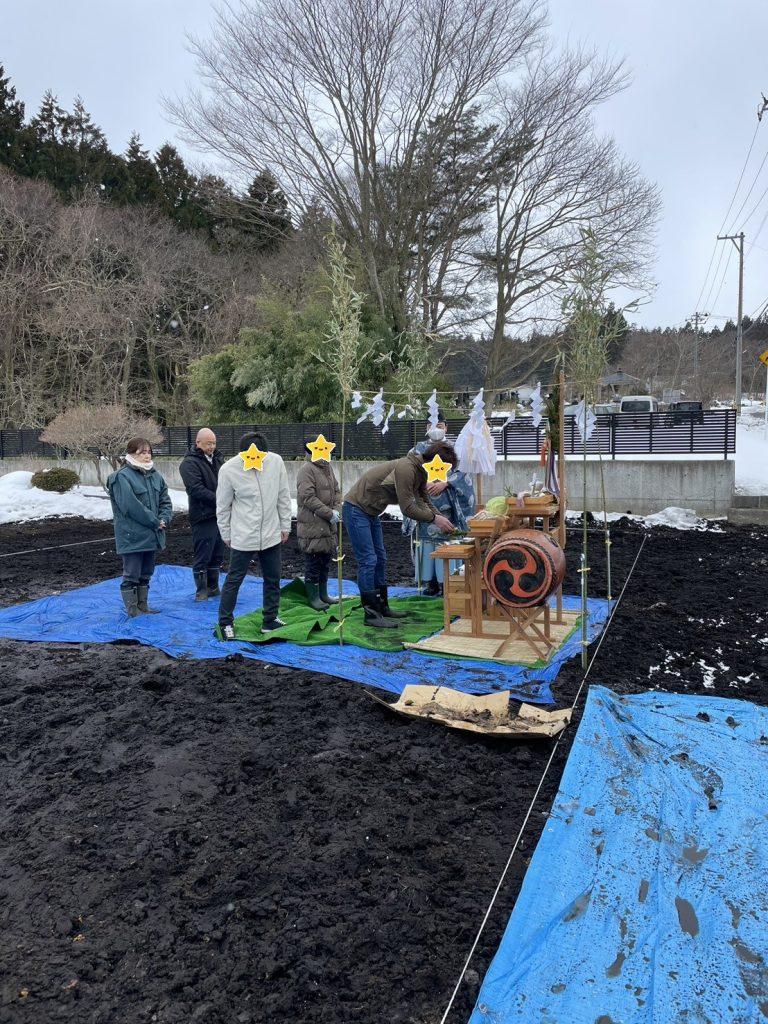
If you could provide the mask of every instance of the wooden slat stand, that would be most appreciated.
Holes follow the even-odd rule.
[[[441,634],[411,646],[421,649],[501,661],[548,661],[552,653],[574,626],[577,616],[560,613],[556,621],[559,628],[554,633],[549,599],[542,604],[531,608],[512,609],[499,604],[486,588],[482,570],[485,547],[477,536],[461,544],[446,544],[436,549],[432,557],[444,561],[444,628]],[[450,561],[462,561],[464,566],[464,575],[450,575]]]

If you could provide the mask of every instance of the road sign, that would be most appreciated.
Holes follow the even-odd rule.
[[[768,366],[768,349],[766,349],[759,357],[760,360],[767,366]]]

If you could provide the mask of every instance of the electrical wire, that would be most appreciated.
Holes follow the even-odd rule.
[[[760,125],[759,120],[756,126],[738,179],[722,222],[717,233],[719,235],[723,233],[723,229],[733,206],[754,146]],[[699,309],[702,296],[707,285],[709,275],[717,249],[717,241],[715,241],[709,263],[701,289],[694,308]]]

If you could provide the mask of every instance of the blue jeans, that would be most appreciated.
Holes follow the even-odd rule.
[[[133,552],[123,555],[123,581],[120,589],[130,589],[140,584],[147,585],[154,571],[156,551]]]
[[[381,522],[378,516],[369,515],[356,505],[346,501],[342,505],[342,518],[358,563],[358,585],[361,593],[374,592],[378,587],[386,586],[386,552],[384,546]]]

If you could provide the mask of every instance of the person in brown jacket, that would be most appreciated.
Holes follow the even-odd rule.
[[[379,464],[364,474],[345,496],[342,509],[342,518],[358,563],[358,582],[367,625],[379,628],[394,628],[397,624],[392,619],[401,617],[406,613],[393,611],[389,606],[386,579],[386,554],[379,517],[389,504],[398,504],[404,516],[416,521],[433,523],[444,532],[449,532],[454,528],[449,519],[439,513],[430,501],[426,488],[428,477],[423,465],[437,456],[454,467],[458,460],[452,445],[437,442],[422,453],[411,452],[405,457]]]
[[[297,476],[297,529],[299,549],[304,553],[305,567],[305,586],[310,606],[316,610],[324,611],[339,599],[328,596],[327,585],[331,560],[337,549],[337,533],[341,512],[341,491],[329,461],[311,461],[307,460],[299,469]]]

